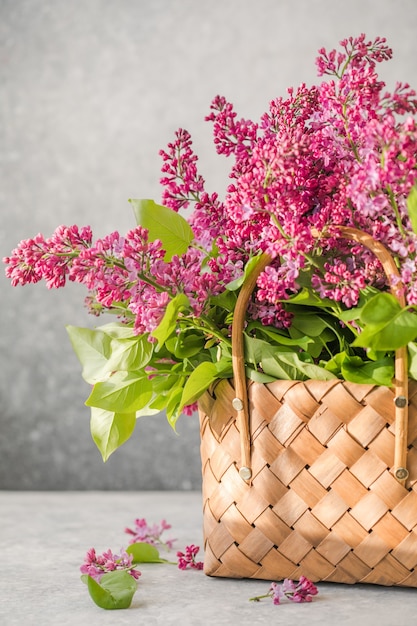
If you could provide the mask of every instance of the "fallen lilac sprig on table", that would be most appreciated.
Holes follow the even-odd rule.
[[[131,544],[140,542],[144,542],[157,547],[163,547],[169,550],[173,548],[174,539],[161,540],[161,537],[164,531],[171,529],[171,525],[167,523],[165,519],[162,520],[159,525],[155,524],[149,525],[145,518],[137,518],[134,522],[135,525],[133,529],[129,528],[125,528],[125,532],[131,535],[132,537],[129,543]]]
[[[81,579],[87,586],[90,596],[95,604],[101,608],[108,610],[122,609],[129,608],[138,585],[138,580],[142,573],[135,568],[132,556],[122,549],[119,554],[115,554],[109,549],[99,556],[93,547],[87,553],[83,563],[80,568],[82,574]]]
[[[177,562],[167,560],[160,557],[157,546],[161,546],[168,550],[172,549],[174,540],[161,541],[161,534],[172,527],[163,519],[160,524],[149,525],[145,518],[136,518],[134,530],[126,527],[125,532],[133,537],[127,549],[122,548],[119,554],[114,554],[110,548],[99,556],[94,548],[89,549],[80,568],[82,579],[87,585],[91,597],[98,606],[105,609],[115,609],[128,608],[137,589],[137,581],[141,575],[140,571],[135,568],[138,563],[155,563],[176,564],[180,570],[192,569],[202,570],[204,565],[202,561],[197,561],[196,557],[201,548],[193,543],[185,547],[184,551],[177,551]],[[258,602],[265,598],[271,598],[275,605],[281,604],[282,600],[289,600],[296,603],[311,602],[313,597],[318,594],[318,590],[314,583],[304,576],[297,582],[286,578],[281,584],[272,581],[269,591],[265,594],[250,598],[250,601]]]
[[[302,575],[298,582],[289,579],[285,579],[282,584],[272,582],[268,593],[250,598],[250,601],[258,602],[262,599],[267,598],[272,598],[274,604],[279,605],[284,598],[296,603],[310,602],[312,601],[312,597],[318,594],[318,590],[312,581]]]
[[[113,553],[111,549],[108,550],[101,555],[97,555],[96,550],[92,548],[87,551],[83,564],[80,568],[81,573],[90,576],[99,583],[104,574],[115,571],[124,571],[130,574],[136,581],[142,573],[135,569],[135,565],[133,563],[133,556],[129,554],[123,549],[121,550],[119,555]]]
[[[185,552],[177,551],[178,563],[178,568],[182,570],[189,569],[187,568],[193,569],[202,570],[204,565],[202,561],[196,561],[196,556],[200,549],[197,545],[196,547],[193,543],[185,548]]]
[[[178,561],[170,561],[160,557],[158,549],[160,547],[170,551],[173,547],[174,539],[160,540],[163,532],[170,529],[171,525],[164,520],[159,524],[149,525],[145,518],[137,518],[134,523],[134,529],[125,528],[125,532],[132,536],[128,549],[122,548],[119,554],[114,554],[110,548],[99,556],[94,548],[89,549],[80,568],[82,581],[87,585],[91,598],[101,609],[116,609],[129,608],[134,595],[137,589],[137,582],[142,573],[134,567],[140,563],[162,563],[176,565],[182,570],[189,569],[203,570],[203,562],[196,561],[196,556],[201,548],[193,544],[186,546],[184,552],[180,551],[177,552]]]

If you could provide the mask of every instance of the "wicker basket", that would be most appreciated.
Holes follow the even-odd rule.
[[[393,388],[354,384],[338,380],[278,381],[268,384],[248,383],[245,378],[242,333],[247,303],[259,273],[270,260],[265,256],[241,291],[235,313],[232,336],[234,380],[221,380],[199,401],[204,508],[205,573],[212,576],[277,580],[285,578],[298,579],[303,575],[314,581],[355,582],[417,587],[417,382],[411,381],[408,389],[406,350],[401,348],[396,354],[396,370]],[[342,236],[359,241],[374,251],[389,277],[397,271],[385,249],[359,230],[343,228]]]

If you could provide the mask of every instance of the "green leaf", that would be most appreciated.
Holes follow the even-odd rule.
[[[340,320],[347,323],[356,320],[360,319],[360,317],[362,313],[363,307],[356,307],[354,308],[345,310],[339,313],[338,316]]]
[[[321,366],[332,373],[338,378],[342,378],[341,369],[343,361],[347,354],[345,351],[343,351],[334,355],[332,358],[325,362],[321,362]]]
[[[275,376],[271,376],[257,370],[255,370],[249,367],[245,368],[247,378],[256,382],[264,384],[278,380]]]
[[[411,379],[417,380],[417,344],[414,342],[410,342],[408,345],[408,361],[409,375]]]
[[[286,351],[286,352],[279,353],[277,357],[282,364],[286,364],[295,368],[297,374],[296,378],[303,380],[308,379],[327,380],[331,380],[335,378],[333,374],[310,360],[312,358],[306,353],[302,353],[298,354],[294,352],[290,352]]]
[[[88,383],[92,384],[106,377],[108,373],[108,360],[111,355],[111,337],[99,329],[94,330],[68,325],[66,327],[73,348],[79,360],[83,366],[82,376]]]
[[[137,542],[130,545],[125,551],[133,556],[132,564],[143,563],[168,563],[169,561],[160,557],[159,552],[156,547],[145,542]]]
[[[412,188],[407,199],[407,206],[408,212],[410,219],[412,228],[414,233],[417,234],[417,185],[415,184]]]
[[[351,308],[338,312],[338,318],[342,321],[347,323],[355,320],[359,320],[361,317],[363,309],[367,302],[377,295],[380,294],[379,290],[374,287],[368,285],[363,289],[361,290],[358,305],[357,307]]]
[[[166,395],[172,388],[176,386],[178,382],[181,378],[181,375],[175,373],[171,375],[167,374],[159,374],[159,376],[156,372],[152,379],[152,384],[154,393],[156,396],[161,395]],[[175,366],[171,368],[174,371]],[[186,374],[183,375],[186,376]]]
[[[376,325],[382,323],[390,322],[394,317],[400,313],[402,309],[397,299],[392,295],[388,293],[379,293],[369,300],[363,307],[360,318],[362,323]]]
[[[191,227],[188,223],[182,216],[171,209],[161,205],[156,204],[153,200],[145,199],[130,199],[136,219],[137,224],[148,230],[150,241],[160,240],[166,253],[164,259],[168,263],[174,255],[181,255],[185,253],[194,237]]]
[[[375,361],[363,360],[362,357],[349,355],[345,351],[335,355],[332,359],[327,362],[324,367],[330,371],[338,377],[351,382],[362,384],[367,384],[388,386],[392,386],[392,381],[394,374],[394,357],[382,357]]]
[[[307,312],[302,313],[299,309],[295,309],[292,324],[289,330],[291,336],[297,336],[293,331],[298,331],[301,335],[311,337],[317,337],[328,327],[328,323],[317,314],[317,311]],[[292,309],[290,306],[289,309],[292,313]]]
[[[271,327],[265,326],[261,323],[255,321],[248,324],[246,328],[246,333],[249,334],[254,330],[258,332],[259,334],[264,335],[279,345],[296,346],[306,349],[314,340],[310,337],[301,335],[295,338],[290,337]]]
[[[390,294],[384,293],[380,293],[367,302],[362,311],[361,322],[366,326],[352,344],[354,346],[371,348],[375,351],[391,351],[405,345],[414,340],[417,335],[417,315],[408,311],[405,307],[403,310],[395,297]]]
[[[278,379],[289,380],[293,376],[297,377],[294,370],[285,366],[284,367],[277,361],[277,355],[280,350],[285,348],[272,345],[268,342],[257,338],[249,337],[245,332],[244,336],[245,358],[247,363],[252,365],[255,371],[260,371],[265,375]],[[252,379],[255,374],[251,374]]]
[[[130,413],[115,413],[94,407],[91,407],[91,413],[90,428],[92,437],[100,452],[105,463],[112,453],[130,438],[134,430],[136,422],[136,415],[134,412]]]
[[[210,386],[213,382],[219,378],[222,378],[231,374],[231,363],[227,360],[222,360],[216,363],[205,361],[199,364],[187,379],[182,394],[180,406],[181,411],[183,407],[195,402]]]
[[[263,374],[279,379],[288,380],[304,380],[308,378],[327,380],[334,378],[332,373],[317,365],[315,365],[308,353],[299,353],[291,350],[287,347],[272,345],[266,341],[261,340],[249,337],[245,334],[245,354],[248,363],[252,363],[256,369],[261,368]]]
[[[117,372],[104,382],[99,382],[95,384],[92,391],[85,404],[91,407],[96,407],[117,413],[128,413],[142,409],[148,404],[152,397],[152,383],[147,376],[137,374],[129,372]]]
[[[91,329],[72,326],[66,327],[74,350],[83,366],[82,374],[85,380],[91,384],[106,380],[112,372],[120,370],[126,371],[142,369],[152,357],[154,347],[148,340],[148,334],[135,336],[129,327],[123,328],[116,324],[109,324],[97,329]]]
[[[195,356],[203,350],[205,341],[203,335],[191,331],[189,332],[182,332],[179,334],[172,337],[166,341],[166,347],[176,358],[181,359],[189,358]]]
[[[152,356],[154,348],[152,343],[148,339],[148,335],[141,335],[127,339],[119,339],[113,338],[111,341],[111,354],[108,361],[107,367],[109,372],[120,371],[135,371],[143,369],[149,362]]]
[[[137,335],[135,335],[132,327],[127,325],[127,324],[115,322],[111,322],[104,325],[100,326],[100,330],[108,335],[113,338],[120,339],[133,339],[137,337]]]
[[[95,604],[101,608],[108,610],[125,609],[130,607],[133,597],[137,589],[137,582],[130,574],[125,571],[117,570],[103,575],[99,583],[94,580],[91,576],[88,576],[87,584],[90,595]]]
[[[274,354],[277,347],[272,345],[268,342],[264,340],[249,336],[244,332],[244,343],[245,359],[248,363],[258,366],[264,358]]]
[[[323,308],[334,308],[334,301],[328,298],[321,298],[316,291],[305,287],[303,287],[300,291],[286,300],[284,301],[287,303],[308,306],[313,306]]]
[[[189,306],[189,301],[186,295],[180,293],[173,298],[168,304],[163,317],[156,329],[151,333],[153,337],[157,339],[158,343],[158,349],[161,348],[174,331],[176,327],[178,315],[180,311]]]
[[[136,412],[136,418],[144,417],[148,417],[158,415],[165,407],[166,403],[166,399],[162,396],[156,398],[148,405],[142,409]]]
[[[258,263],[262,255],[258,255],[249,259],[245,266],[243,274],[238,278],[231,282],[226,285],[226,289],[230,291],[234,291],[240,288],[247,278],[251,273]]]
[[[385,386],[391,387],[394,374],[394,359],[389,357],[376,361],[364,361],[358,356],[345,358],[342,363],[341,370],[343,378],[348,381],[361,384],[369,384]]]
[[[210,298],[210,303],[217,307],[219,307],[233,314],[235,308],[237,297],[236,293],[226,290]]]
[[[172,388],[170,393],[167,399],[166,406],[166,414],[167,420],[171,427],[176,433],[176,423],[181,413],[182,408],[181,404],[181,400],[183,392],[183,385],[181,380],[181,383]]]

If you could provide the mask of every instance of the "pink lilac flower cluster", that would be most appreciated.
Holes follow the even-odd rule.
[[[98,556],[94,547],[87,551],[84,561],[80,568],[81,573],[90,576],[99,582],[104,574],[118,570],[127,571],[133,578],[138,579],[142,573],[138,571],[133,564],[133,555],[127,553],[123,547],[120,551],[120,554],[114,554],[110,548]],[[163,519],[160,524],[148,524],[145,518],[137,518],[134,522],[134,529],[126,527],[124,531],[132,536],[129,544],[140,543],[147,543],[158,548],[162,547],[169,550],[173,549],[174,539],[161,540],[161,535],[167,530],[171,529],[171,525]],[[185,547],[184,552],[178,550],[177,555],[178,559],[177,564],[179,569],[184,570],[188,568],[199,570],[203,569],[203,562],[196,562],[196,556],[200,550],[199,546],[192,544]]]
[[[406,84],[398,83],[392,93],[387,92],[375,69],[377,63],[390,59],[393,55],[384,38],[366,41],[365,35],[341,41],[341,51],[320,49],[317,65],[319,75],[329,75],[332,79],[310,88],[302,84],[297,90],[288,89],[289,97],[274,99],[258,124],[245,120],[238,120],[232,104],[223,97],[215,97],[207,120],[213,122],[214,141],[218,154],[234,157],[230,184],[223,202],[205,193],[203,181],[196,168],[196,157],[192,150],[189,136],[180,131],[169,152],[162,153],[169,176],[161,180],[165,187],[164,202],[176,210],[194,204],[191,221],[197,236],[207,233],[210,228],[221,256],[209,266],[218,268],[220,263],[243,263],[254,253],[262,249],[274,257],[276,262],[259,277],[257,298],[258,312],[252,306],[251,315],[262,319],[267,324],[286,327],[292,322],[288,315],[280,315],[281,302],[299,289],[297,277],[311,265],[312,284],[321,295],[343,303],[349,308],[357,304],[360,290],[367,283],[383,289],[381,270],[371,253],[359,247],[354,248],[332,234],[336,225],[353,226],[366,231],[386,246],[404,267],[402,279],[408,286],[407,297],[409,305],[416,303],[416,290],[412,286],[417,279],[416,236],[411,228],[406,200],[417,178],[417,126],[412,116],[417,110],[416,93]],[[325,256],[325,265],[311,263],[311,258]],[[313,230],[323,236],[312,238]]]
[[[254,601],[259,601],[264,598],[272,598],[273,604],[277,605],[281,604],[282,600],[288,599],[289,600],[296,603],[311,602],[313,597],[318,594],[318,590],[312,581],[304,576],[301,576],[298,582],[286,578],[281,584],[274,582],[272,582],[268,593],[263,595],[254,597],[249,600]]]
[[[167,549],[172,549],[175,539],[161,539],[162,534],[167,530],[171,529],[171,525],[166,522],[166,520],[162,520],[159,525],[155,524],[149,525],[145,518],[137,518],[134,522],[134,529],[126,528],[125,532],[131,535],[130,544],[141,542],[148,543],[156,547],[163,547]]]
[[[128,319],[133,318],[136,334],[151,332],[159,323],[171,298],[178,293],[185,293],[189,298],[194,315],[199,316],[206,306],[210,296],[221,289],[214,273],[201,272],[202,258],[207,254],[195,248],[190,248],[182,257],[174,256],[169,263],[164,261],[165,252],[159,240],[149,242],[147,229],[138,226],[122,237],[116,232],[93,242],[90,227],[80,228],[75,225],[70,227],[59,226],[50,238],[46,239],[40,234],[33,239],[23,240],[10,256],[3,259],[7,265],[6,272],[13,286],[39,282],[43,278],[49,288],[64,287],[67,279],[85,285],[89,292],[87,303],[91,312],[97,315],[106,310],[117,309],[118,303],[127,303],[122,313]]]
[[[187,545],[184,552],[180,551],[177,552],[178,562],[178,569],[184,570],[189,568],[191,569],[202,570],[204,566],[202,561],[196,561],[196,556],[198,553],[200,548],[192,544],[188,546]]]
[[[126,571],[136,580],[141,576],[141,572],[136,569],[132,564],[133,556],[128,554],[123,550],[121,550],[120,554],[114,554],[110,549],[106,551],[101,555],[97,555],[96,550],[92,547],[86,554],[83,565],[80,568],[81,573],[88,575],[98,582],[100,582],[102,576],[106,573],[112,572],[117,570]]]
[[[413,116],[417,111],[416,92],[401,82],[389,93],[376,73],[376,64],[391,58],[392,52],[382,37],[369,42],[363,35],[342,40],[339,51],[321,49],[316,62],[319,76],[328,77],[317,85],[288,90],[288,97],[276,97],[258,123],[238,118],[232,104],[222,96],[216,96],[206,119],[213,124],[214,142],[218,154],[233,158],[229,185],[223,200],[206,190],[188,132],[181,128],[162,155],[163,203],[175,211],[185,211],[195,239],[186,252],[167,261],[160,241],[150,241],[146,230],[139,226],[122,236],[116,232],[93,242],[90,227],[59,227],[49,240],[40,235],[22,242],[5,260],[6,272],[13,285],[31,283],[44,279],[49,287],[62,287],[67,279],[84,284],[89,291],[86,304],[94,315],[107,310],[119,312],[122,319],[131,322],[137,334],[149,333],[157,327],[172,297],[182,292],[189,298],[190,315],[200,319],[210,314],[212,297],[223,292],[227,284],[241,275],[246,262],[261,251],[269,253],[275,261],[259,278],[258,290],[250,310],[251,318],[286,329],[292,321],[282,302],[300,289],[300,274],[306,274],[319,294],[349,307],[356,306],[362,286],[371,285],[383,290],[389,286],[371,252],[337,237],[337,225],[351,226],[364,230],[386,246],[398,261],[408,304],[417,304],[417,237],[412,228],[406,200],[417,179],[417,126]]]

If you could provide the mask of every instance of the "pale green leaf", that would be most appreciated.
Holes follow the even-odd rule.
[[[100,583],[97,582],[89,575],[87,583],[90,595],[95,604],[101,608],[108,610],[125,609],[130,607],[133,597],[137,589],[137,582],[127,571],[118,570],[104,574],[101,578]]]
[[[360,319],[363,324],[370,324],[374,325],[382,323],[389,322],[397,315],[401,312],[401,307],[397,299],[392,295],[388,293],[379,293],[369,300],[362,309]]]
[[[132,327],[126,324],[118,322],[111,322],[104,325],[100,326],[100,331],[104,332],[114,338],[119,339],[133,339],[138,336],[136,336]]]
[[[249,259],[244,268],[244,270],[241,276],[227,284],[226,289],[230,291],[235,291],[241,287],[248,277],[252,272],[258,263],[261,258],[261,255],[259,255]]]
[[[365,326],[360,334],[351,345],[370,348],[376,351],[391,351],[405,345],[414,340],[417,335],[417,315],[405,309],[402,309],[395,297],[387,293],[380,293],[367,302],[363,308],[360,320]]]
[[[165,559],[161,558],[158,549],[154,546],[148,543],[144,542],[135,542],[137,543],[130,544],[126,550],[127,553],[133,555],[133,564],[142,563],[166,563],[169,562]]]
[[[245,370],[247,378],[256,382],[264,384],[271,382],[273,382],[278,379],[274,376],[271,376],[257,370],[247,367]]]
[[[408,212],[410,219],[412,228],[414,233],[417,234],[417,185],[415,184],[412,188],[407,199],[407,206]]]
[[[141,376],[134,373],[126,372],[117,372],[107,380],[95,384],[91,393],[86,402],[87,406],[100,408],[117,413],[128,413],[142,409],[148,404],[152,397],[152,382],[148,380],[147,376]]]
[[[411,379],[417,380],[417,343],[413,342],[410,342],[407,347],[408,349],[408,361],[409,375]]]
[[[137,224],[148,230],[150,241],[160,240],[165,251],[165,261],[169,262],[175,254],[179,256],[185,253],[194,237],[191,227],[185,219],[178,213],[167,207],[156,204],[153,200],[145,199],[130,199],[136,219]]]
[[[255,321],[248,324],[246,328],[246,335],[250,334],[252,330],[257,330],[261,335],[265,335],[276,343],[281,345],[296,346],[306,349],[313,341],[312,337],[300,335],[299,337],[293,338],[276,329],[266,326],[259,322]]]
[[[378,361],[364,361],[358,356],[353,356],[343,360],[341,367],[341,372],[344,379],[351,382],[362,384],[370,384],[384,386],[392,386],[392,382],[394,374],[394,359],[387,357]]]
[[[162,347],[167,339],[169,338],[176,328],[178,315],[180,311],[189,305],[189,300],[185,294],[180,293],[173,298],[167,305],[163,318],[157,327],[151,333],[153,337],[157,339],[158,343],[158,350]]]
[[[152,356],[154,348],[152,343],[148,339],[147,335],[142,335],[129,339],[119,339],[113,338],[111,342],[111,353],[107,367],[109,372],[118,371],[135,371],[143,369],[149,362]]]
[[[205,340],[202,335],[191,331],[187,331],[171,336],[166,342],[166,348],[178,359],[182,360],[198,355],[204,348]]]
[[[88,383],[92,384],[106,377],[108,373],[108,360],[111,355],[111,337],[98,328],[94,330],[67,325],[66,328],[73,348],[77,356],[83,367],[82,376]]]
[[[309,355],[305,353],[298,354],[294,352],[279,352],[277,358],[281,364],[286,364],[289,366],[294,367],[297,373],[296,377],[293,379],[299,379],[303,380],[308,379],[327,380],[331,380],[335,378],[333,374],[313,362],[309,360]],[[305,360],[300,357],[304,356]]]
[[[170,425],[176,433],[176,423],[180,416],[182,407],[180,404],[183,392],[183,388],[182,383],[177,385],[172,388],[170,393],[167,398],[166,403],[166,414],[167,420]]]
[[[134,430],[136,422],[136,415],[134,412],[128,413],[115,413],[94,407],[91,407],[91,413],[90,428],[92,437],[100,452],[105,463],[110,455],[126,441],[130,438]]]
[[[231,373],[231,363],[227,360],[214,363],[207,361],[203,362],[198,365],[188,378],[184,386],[181,399],[180,409],[195,402],[210,386],[214,381]]]
[[[324,365],[325,369],[329,370],[339,378],[360,384],[367,384],[388,386],[392,386],[392,379],[394,375],[394,361],[393,357],[380,356],[374,360],[365,360],[358,356],[353,356],[344,351],[336,355]]]
[[[303,287],[300,291],[288,298],[285,302],[290,304],[294,304],[306,306],[313,306],[323,308],[334,308],[334,301],[328,298],[321,298],[317,292],[305,287]]]
[[[304,312],[304,313],[297,309],[293,319],[291,327],[289,328],[289,332],[292,337],[298,337],[298,332],[303,336],[313,337],[312,338],[319,336],[328,326],[328,323],[317,314],[317,312]],[[292,310],[290,306],[288,310]]]

